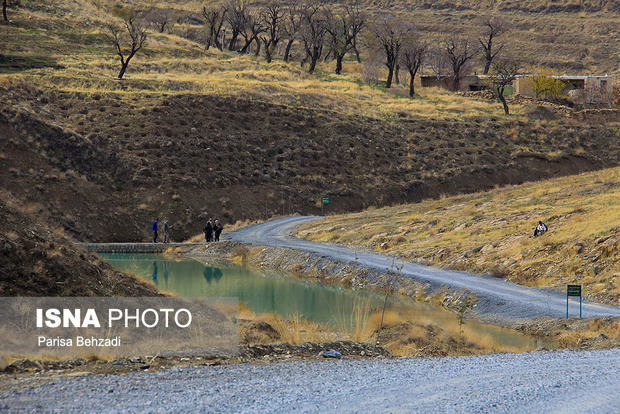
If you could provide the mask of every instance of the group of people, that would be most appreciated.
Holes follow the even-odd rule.
[[[220,241],[220,235],[224,227],[217,218],[214,222],[212,218],[209,218],[203,230],[205,234],[205,238],[206,242],[216,241]],[[152,242],[157,244],[158,240],[159,224],[159,220],[157,217],[152,224],[152,231],[153,235]],[[164,238],[163,243],[169,243],[169,232],[171,228],[169,224],[167,219],[165,219],[163,225]]]
[[[205,234],[205,241],[208,242],[215,241],[215,242],[219,241],[220,235],[223,229],[223,226],[217,218],[214,222],[212,218],[208,218],[210,219],[207,221],[203,230]]]
[[[153,235],[152,242],[157,244],[158,240],[159,220],[160,219],[156,218],[153,223],[152,226]],[[169,243],[169,236],[170,226],[167,219],[165,219],[163,224],[164,238],[163,243]]]

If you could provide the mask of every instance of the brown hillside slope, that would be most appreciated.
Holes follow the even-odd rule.
[[[4,201],[0,201],[0,221],[2,225],[0,236],[0,296],[157,296],[161,294],[154,287],[113,269],[111,266],[100,260],[94,255],[74,246],[73,241],[60,232],[37,222],[14,206],[7,205]],[[2,193],[2,200],[10,196]]]
[[[566,290],[566,284],[582,284],[586,297],[596,301],[620,305],[620,167],[610,169],[497,189],[485,192],[426,201],[416,204],[377,209],[346,215],[332,216],[307,226],[300,234],[312,240],[360,245],[430,265],[489,274],[525,285]],[[533,230],[540,219],[550,228],[548,232],[539,237],[533,237]]]
[[[40,203],[46,210],[41,213],[82,240],[107,241],[148,240],[149,223],[155,216],[169,218],[174,226],[173,239],[180,240],[199,231],[207,218],[215,214],[227,222],[296,212],[317,214],[316,199],[325,194],[332,196],[332,211],[346,211],[472,191],[617,165],[620,161],[620,141],[614,128],[544,122],[527,123],[514,119],[501,120],[475,119],[467,121],[435,120],[383,120],[249,101],[184,94],[163,99],[150,108],[139,110],[136,105],[112,95],[85,104],[79,94],[51,97],[40,113],[6,111],[0,118],[2,132],[9,138],[0,142],[2,181],[10,192],[26,202]],[[88,123],[71,129],[74,113],[94,114]]]

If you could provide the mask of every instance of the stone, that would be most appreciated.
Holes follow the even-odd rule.
[[[321,351],[319,354],[319,355],[324,357],[325,358],[333,358],[340,359],[342,358],[342,354],[339,352],[333,349],[328,350],[330,351]]]

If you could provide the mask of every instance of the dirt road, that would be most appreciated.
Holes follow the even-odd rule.
[[[113,412],[184,413],[196,412],[215,413],[337,413],[431,412],[460,413],[466,412],[519,413],[558,412],[565,413],[620,413],[619,380],[620,350],[586,352],[572,351],[437,358],[410,358],[394,360],[368,360],[354,361],[334,360],[252,365],[174,368],[154,373],[142,372],[123,375],[93,375],[58,379],[43,383],[34,378],[33,383],[18,390],[0,393],[0,412],[22,412],[104,413]]]
[[[403,265],[401,275],[435,286],[444,286],[471,291],[480,299],[473,312],[480,317],[492,321],[516,322],[537,317],[552,317],[557,318],[566,317],[566,293],[544,289],[530,288],[522,286],[493,277],[430,267],[414,263],[396,261],[397,266]],[[240,229],[227,235],[229,239],[247,243],[297,249],[327,257],[331,260],[353,262],[357,265],[384,271],[392,266],[395,257],[367,251],[354,250],[346,246],[334,244],[311,242],[290,236],[292,229],[301,224],[318,218],[316,217],[296,216],[272,220],[264,223]],[[582,314],[584,318],[600,316],[620,316],[620,307],[609,306],[585,302],[582,306]],[[570,298],[570,317],[579,316],[579,298]]]

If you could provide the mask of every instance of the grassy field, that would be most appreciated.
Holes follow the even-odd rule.
[[[331,216],[319,222],[306,225],[298,235],[310,240],[358,245],[432,265],[486,273],[530,286],[563,288],[568,283],[582,284],[586,295],[590,298],[618,305],[620,301],[620,167],[601,171],[523,185],[506,187],[482,193],[430,200],[415,204],[368,210],[353,214]],[[532,232],[540,219],[548,225],[550,231],[535,239]]]

